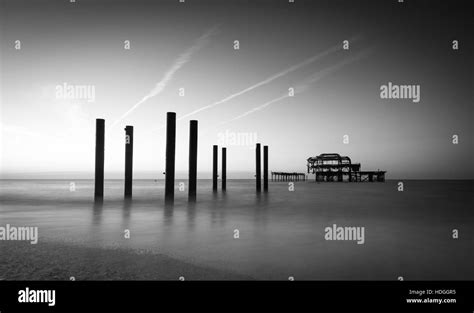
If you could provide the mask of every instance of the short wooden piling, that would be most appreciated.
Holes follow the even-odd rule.
[[[125,177],[124,196],[129,199],[132,195],[133,168],[133,126],[126,126],[125,129]]]
[[[176,113],[172,112],[168,112],[167,115],[166,148],[166,158],[165,181],[165,202],[173,202],[174,200],[175,169],[175,155],[176,133]]]
[[[105,134],[105,119],[96,119],[96,136],[95,159],[95,187],[94,198],[98,200],[103,198],[104,186],[104,156]]]
[[[256,146],[256,190],[257,192],[261,192],[261,147],[260,143],[257,143]]]
[[[265,145],[264,147],[263,158],[263,188],[265,192],[268,191],[268,146]]]
[[[212,188],[213,186],[213,191],[217,192],[217,181],[218,173],[217,175],[218,169],[218,147],[217,145],[213,145],[213,168],[212,177],[213,181]]]
[[[222,149],[222,184],[222,190],[225,191],[226,189],[226,149],[224,146]]]
[[[189,153],[189,171],[188,178],[189,182],[188,193],[188,201],[196,201],[197,173],[197,160],[198,138],[198,120],[190,120],[190,130]]]

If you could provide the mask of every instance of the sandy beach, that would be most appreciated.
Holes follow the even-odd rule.
[[[51,243],[41,243],[34,245],[23,243],[0,241],[0,261],[1,267],[0,280],[131,280],[179,280],[181,276],[186,280],[249,280],[251,277],[204,267],[181,261],[164,255],[154,254],[144,250],[138,250],[132,251],[119,248],[99,248],[83,247],[71,244]]]

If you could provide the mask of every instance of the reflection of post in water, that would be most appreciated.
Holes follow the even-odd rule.
[[[267,208],[269,204],[268,201],[269,201],[269,197],[268,193],[256,193],[255,200],[255,204],[257,207],[258,208]]]
[[[210,217],[211,224],[213,225],[217,223],[220,225],[224,225],[226,223],[225,216],[227,215],[227,211],[229,198],[224,191],[222,194],[214,193],[212,200],[208,203],[204,206],[209,209]]]
[[[173,202],[164,201],[166,202],[165,203],[163,213],[163,220],[165,225],[169,225],[172,223],[173,215],[173,210],[174,206]]]
[[[92,224],[94,225],[98,225],[101,223],[103,207],[103,199],[98,199],[96,198],[93,204],[93,209]]]
[[[131,209],[132,203],[132,199],[128,198],[126,198],[123,203],[122,210],[122,214],[124,222],[128,223],[128,222],[130,218]]]
[[[259,226],[257,227],[266,226],[268,219],[269,197],[268,193],[257,193],[255,199],[255,210],[252,210],[254,217],[253,219],[255,223],[255,224]]]
[[[195,225],[196,209],[196,203],[194,202],[188,202],[187,207],[187,221],[188,229],[194,229]]]

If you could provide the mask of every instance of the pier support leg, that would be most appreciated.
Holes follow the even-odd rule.
[[[261,147],[260,143],[257,143],[256,146],[256,190],[257,192],[261,192]]]
[[[225,191],[226,189],[226,148],[222,148],[222,190]]]
[[[190,130],[189,153],[189,170],[188,177],[189,183],[188,181],[189,186],[188,191],[188,201],[196,201],[197,173],[197,160],[198,138],[198,120],[190,120]]]
[[[174,202],[174,194],[175,172],[175,161],[176,127],[176,113],[172,112],[167,112],[167,121],[166,144],[166,158],[165,181],[165,202]]]
[[[132,192],[133,170],[133,126],[126,126],[125,131],[125,175],[124,198],[132,198]]]
[[[268,191],[268,146],[264,146],[263,159],[263,179],[264,183],[263,188],[265,192]]]
[[[217,175],[218,169],[218,147],[219,146],[215,145],[213,147],[213,169],[212,176],[213,182],[212,187],[214,192],[217,192],[217,181],[218,173]]]
[[[94,197],[96,200],[100,200],[103,198],[104,184],[104,155],[105,133],[105,119],[96,119],[96,136],[95,159],[95,188]]]

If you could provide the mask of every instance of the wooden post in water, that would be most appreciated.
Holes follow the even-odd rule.
[[[261,192],[261,147],[260,143],[257,143],[256,146],[256,190],[257,192]]]
[[[172,112],[167,112],[166,149],[166,157],[165,180],[165,202],[174,202],[174,193],[175,171],[175,152],[176,130],[176,113]]]
[[[104,156],[105,134],[105,119],[96,119],[96,136],[95,159],[95,186],[94,199],[99,200],[103,198],[104,184]]]
[[[213,184],[212,183],[213,191],[216,192],[217,192],[217,181],[218,173],[217,175],[218,169],[218,147],[217,145],[213,145],[213,170],[212,174]]]
[[[125,198],[130,198],[132,195],[133,168],[133,126],[126,126],[125,131],[125,185],[125,189],[124,194]]]
[[[225,191],[226,189],[226,149],[224,146],[222,149],[222,184],[222,190]]]
[[[196,201],[197,173],[197,160],[198,138],[198,120],[190,120],[190,130],[189,153],[189,171],[188,178],[189,182],[188,201]]]
[[[268,190],[268,146],[265,145],[263,155],[264,155],[263,160],[263,182],[264,180],[263,187],[264,191],[267,192]]]

